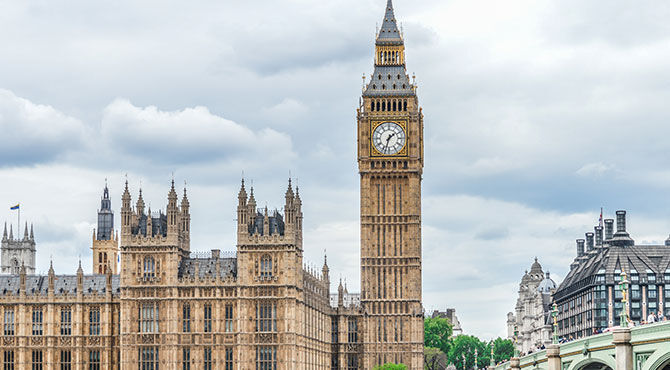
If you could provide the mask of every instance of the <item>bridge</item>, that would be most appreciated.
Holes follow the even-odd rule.
[[[551,345],[546,349],[518,358],[513,358],[508,362],[495,366],[491,366],[487,370],[636,370],[670,370],[670,321],[629,328],[615,328],[614,331],[583,338],[558,345]]]

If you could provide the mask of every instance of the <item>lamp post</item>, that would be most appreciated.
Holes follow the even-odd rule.
[[[474,365],[473,367],[475,370],[478,369],[477,358],[478,360],[478,350],[479,349],[475,348],[474,357]]]
[[[519,357],[518,342],[518,334],[519,334],[518,330],[518,326],[515,325],[514,328],[514,338],[513,336],[514,342],[514,357]]]
[[[619,284],[620,289],[622,293],[622,310],[620,316],[620,326],[624,328],[628,326],[627,303],[627,291],[629,282],[627,279],[627,275],[622,268],[621,276],[621,280]]]
[[[559,311],[558,312],[558,307],[556,303],[554,303],[552,309],[551,314],[553,318],[553,334],[552,343],[554,344],[558,344],[558,327],[557,318]]]
[[[491,345],[490,363],[491,368],[495,366],[494,353],[494,344],[492,340]]]
[[[462,353],[463,369],[465,370],[466,368],[466,366],[465,353]]]

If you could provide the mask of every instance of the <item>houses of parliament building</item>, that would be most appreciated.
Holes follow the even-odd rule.
[[[360,232],[361,286],[360,299],[349,299],[341,281],[332,305],[330,272],[325,257],[320,272],[303,267],[303,248],[320,248],[303,244],[303,214],[300,193],[289,181],[284,193],[283,212],[258,208],[253,190],[242,181],[238,195],[236,251],[193,253],[190,239],[190,205],[185,188],[180,195],[173,183],[168,192],[166,209],[156,212],[145,205],[140,189],[134,200],[127,182],[121,199],[120,228],[116,230],[109,192],[105,185],[92,242],[92,271],[84,273],[80,263],[76,273],[69,275],[56,274],[52,266],[46,275],[35,275],[34,265],[9,251],[15,268],[0,276],[0,359],[3,369],[140,369],[228,370],[323,369],[369,369],[385,363],[404,363],[411,369],[423,369],[423,321],[421,267],[421,182],[423,167],[423,117],[415,89],[406,72],[404,42],[395,18],[392,3],[388,1],[375,44],[374,71],[365,88],[357,112],[357,144],[360,181]],[[34,239],[27,245],[35,249]]]

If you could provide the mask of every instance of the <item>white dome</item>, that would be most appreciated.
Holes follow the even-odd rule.
[[[538,288],[537,288],[540,293],[551,293],[551,291],[556,289],[557,287],[556,283],[550,278],[550,275],[548,271],[546,274],[546,278],[539,283]]]

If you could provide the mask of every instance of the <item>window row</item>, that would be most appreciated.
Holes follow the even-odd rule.
[[[18,363],[18,355],[12,350],[4,350],[2,357],[2,370],[8,370],[21,369]],[[73,369],[72,354],[71,350],[59,350],[57,357],[57,365],[56,369],[65,370],[69,370]],[[41,370],[46,367],[44,361],[44,354],[42,350],[32,350],[29,358],[31,370]],[[98,350],[92,350],[88,352],[88,360],[86,366],[88,370],[101,370],[100,351]]]
[[[375,99],[370,101],[370,109],[372,112],[379,111],[407,111],[407,99]],[[387,85],[383,84],[381,89],[385,90]],[[392,84],[393,89],[397,88],[396,84]],[[407,86],[403,83],[402,87],[404,90]],[[373,89],[376,89],[376,85],[373,84]]]
[[[44,334],[44,316],[42,308],[34,308],[31,313],[31,334],[35,336],[40,336]],[[72,312],[70,308],[62,308],[60,311],[60,335],[64,336],[68,336],[72,334]],[[16,334],[15,321],[15,313],[13,309],[5,309],[3,320],[3,335],[8,336],[12,336]],[[100,335],[100,310],[96,308],[88,311],[88,335]]]

